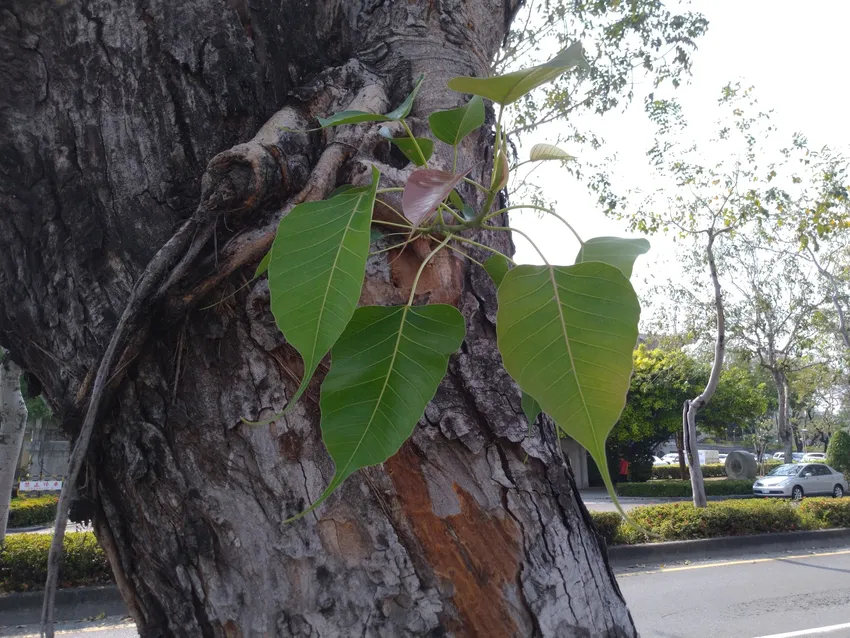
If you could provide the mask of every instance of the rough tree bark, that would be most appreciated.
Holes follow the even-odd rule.
[[[7,356],[0,363],[0,544],[4,542],[6,532],[15,473],[23,444],[28,414],[26,404],[21,391],[21,368]]]
[[[135,286],[150,290],[106,380],[106,396],[79,486],[93,507],[95,529],[142,636],[364,635],[577,636],[634,636],[636,632],[549,422],[529,437],[517,388],[502,367],[495,343],[495,291],[485,272],[447,253],[427,269],[418,291],[423,299],[457,304],[468,320],[468,337],[410,442],[383,467],[359,472],[313,515],[289,526],[281,522],[317,498],[333,473],[321,441],[315,384],[287,418],[260,428],[241,423],[279,412],[300,379],[300,360],[273,325],[266,281],[246,283],[269,245],[278,219],[298,201],[320,198],[340,183],[363,181],[373,160],[390,179],[400,180],[411,168],[381,143],[372,125],[299,135],[282,130],[314,127],[315,117],[346,108],[381,110],[398,103],[421,72],[427,81],[414,111],[413,130],[425,134],[424,113],[461,103],[444,85],[453,75],[484,75],[519,1],[437,0],[431,2],[214,0],[115,2],[17,0],[0,10],[0,84],[9,89],[0,99],[0,341],[38,379],[71,436],[79,431],[98,365]],[[426,246],[411,249],[371,258],[363,303],[404,302]],[[461,152],[460,166],[471,166],[488,157],[491,141],[484,133],[471,136]],[[510,252],[510,239],[484,230],[478,239]],[[162,246],[155,273],[146,267]],[[483,162],[472,173],[483,179]]]

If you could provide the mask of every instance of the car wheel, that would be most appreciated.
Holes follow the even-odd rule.
[[[801,500],[804,495],[803,490],[801,486],[798,485],[793,487],[791,494],[791,500]]]
[[[844,493],[844,489],[843,488],[840,484],[836,484],[833,490],[832,494],[834,498],[839,498],[843,497]]]

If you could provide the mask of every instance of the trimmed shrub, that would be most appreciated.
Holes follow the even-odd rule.
[[[698,509],[688,502],[671,503],[633,508],[628,514],[634,521],[658,536],[648,537],[624,521],[614,528],[610,512],[592,512],[597,528],[610,544],[628,544],[721,537],[754,534],[850,527],[850,499],[808,498],[799,503],[778,499],[754,499],[714,502],[708,503],[708,507]]]
[[[650,538],[628,525],[622,525],[615,537],[626,543],[637,543],[707,538],[799,530],[802,526],[796,508],[785,500],[742,500],[736,501],[710,502],[706,508],[694,508],[691,503],[684,502],[642,507],[631,510],[630,515],[637,523],[658,536]]]
[[[0,550],[0,592],[26,591],[43,588],[47,573],[48,554],[52,536],[48,534],[16,534],[7,537]],[[60,577],[59,587],[74,587],[108,583],[112,581],[112,573],[105,555],[91,532],[70,532],[64,536],[64,557]]]
[[[614,544],[617,539],[618,531],[623,520],[618,512],[605,512],[591,511],[590,513],[598,532],[606,541],[608,545]]]
[[[654,479],[677,479],[681,480],[679,466],[677,465],[669,466],[654,466],[652,473]],[[726,476],[725,469],[725,464],[707,464],[701,466],[704,478],[718,478]],[[771,461],[764,463],[764,472],[768,473],[773,469],[781,464],[780,462]]]
[[[799,503],[797,511],[807,529],[823,529],[843,527],[850,527],[850,499],[814,498],[808,498]]]
[[[846,475],[850,475],[850,433],[843,430],[839,430],[832,435],[827,448],[826,457],[826,461],[830,466]]]
[[[692,493],[690,481],[676,480],[655,480],[642,483],[619,483],[616,487],[617,492],[620,496],[643,497],[691,497]],[[735,480],[728,479],[716,481],[705,481],[706,496],[737,495],[747,495],[752,494],[753,480]]]
[[[7,525],[8,529],[28,527],[53,523],[55,519],[58,500],[57,496],[46,496],[30,498],[13,498],[11,501],[9,517]]]

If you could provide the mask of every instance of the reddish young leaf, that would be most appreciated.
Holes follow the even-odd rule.
[[[409,178],[405,187],[402,199],[402,208],[405,215],[413,224],[418,225],[432,214],[460,181],[468,174],[471,169],[458,174],[432,169],[421,169],[413,172]]]

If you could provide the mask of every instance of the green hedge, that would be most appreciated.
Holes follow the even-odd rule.
[[[798,506],[798,512],[810,529],[824,529],[842,527],[850,527],[850,508],[847,503],[848,499],[811,498],[802,500]]]
[[[618,539],[618,533],[623,520],[619,513],[615,512],[607,512],[591,511],[590,513],[597,530],[609,545],[614,544]]]
[[[616,487],[617,492],[620,496],[639,497],[691,497],[692,493],[690,481],[678,480],[655,480],[642,483],[618,483]],[[737,495],[747,495],[752,494],[753,480],[735,480],[728,479],[716,481],[705,481],[706,496]]]
[[[652,472],[652,478],[657,479],[681,479],[680,470],[678,465],[671,465],[667,466],[654,466]],[[725,469],[725,464],[707,464],[701,466],[704,478],[717,478],[726,476]],[[783,464],[777,461],[769,461],[764,464],[764,474],[768,473],[773,469]]]
[[[0,548],[0,592],[26,591],[43,588],[46,577],[48,554],[52,536],[48,534],[14,534],[6,537],[4,544]],[[112,582],[112,573],[105,555],[91,532],[68,532],[64,539],[64,556],[59,583],[59,587],[73,587],[107,583]]]
[[[628,514],[634,521],[657,536],[648,537],[621,519],[615,527],[611,512],[590,512],[601,534],[611,544],[627,544],[709,538],[727,536],[850,527],[850,499],[810,498],[799,503],[781,499],[756,499],[710,502],[706,508],[695,508],[688,502],[671,503],[633,508]]]
[[[53,523],[55,520],[58,498],[52,495],[32,498],[12,498],[7,526],[8,529],[28,527]]]

